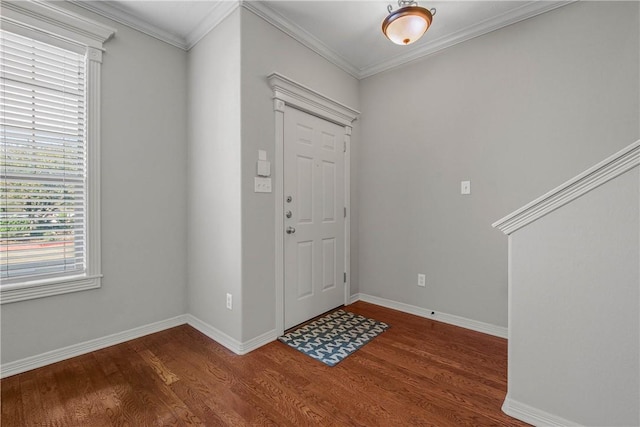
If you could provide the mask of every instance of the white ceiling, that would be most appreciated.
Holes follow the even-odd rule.
[[[183,49],[190,49],[212,28],[239,6],[243,6],[264,18],[355,77],[362,78],[387,70],[469,39],[570,3],[575,0],[557,1],[420,1],[419,5],[437,11],[432,25],[423,38],[409,46],[398,46],[386,39],[381,31],[381,24],[387,13],[387,5],[392,4],[397,9],[397,1],[363,0],[336,1],[322,0],[275,1],[271,0],[249,1],[227,0],[158,0],[154,1],[138,0],[96,1],[71,0],[76,4],[130,26]]]

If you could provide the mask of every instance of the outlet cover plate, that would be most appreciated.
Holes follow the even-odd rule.
[[[422,287],[426,287],[426,275],[424,274],[418,274],[418,281],[417,286]]]

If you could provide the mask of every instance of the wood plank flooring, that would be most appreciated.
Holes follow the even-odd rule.
[[[520,426],[527,425],[503,414],[500,409],[506,392],[507,344],[505,340],[358,301],[345,309],[390,324],[391,328],[334,367],[328,367],[279,342],[273,342],[244,356],[237,356],[189,326],[184,325],[32,371],[1,380],[1,423],[3,427],[24,426],[243,426],[247,425],[300,426]]]

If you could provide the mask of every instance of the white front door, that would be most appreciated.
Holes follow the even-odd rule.
[[[290,107],[286,107],[284,117],[284,302],[284,328],[289,328],[343,304],[344,300],[345,244],[345,220],[344,216],[345,198],[345,154],[343,150],[345,128]]]

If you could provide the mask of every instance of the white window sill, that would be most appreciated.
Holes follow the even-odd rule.
[[[4,304],[57,295],[86,290],[100,288],[101,284],[101,275],[96,276],[82,276],[70,277],[62,279],[36,281],[18,284],[4,285],[0,288],[0,304]]]

